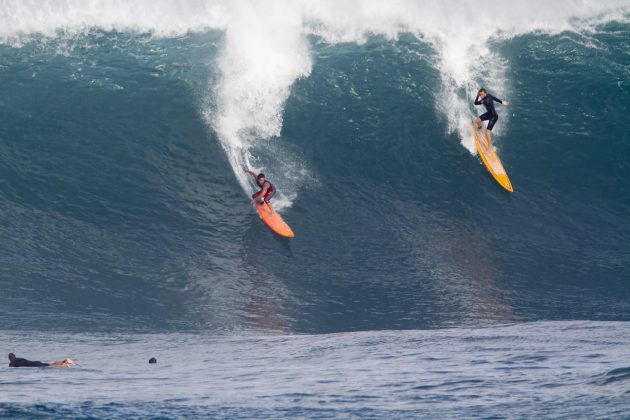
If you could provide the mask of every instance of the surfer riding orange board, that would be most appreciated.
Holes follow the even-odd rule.
[[[275,186],[265,179],[265,175],[261,173],[258,174],[244,167],[245,172],[248,173],[254,177],[260,190],[252,195],[254,205],[263,222],[272,230],[279,235],[291,238],[295,236],[293,231],[281,217],[272,207],[269,201],[272,198],[276,191]]]

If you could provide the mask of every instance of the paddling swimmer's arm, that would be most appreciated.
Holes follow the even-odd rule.
[[[58,361],[54,362],[51,363],[50,366],[55,367],[66,368],[76,365],[76,363],[73,359],[67,358],[62,361]]]

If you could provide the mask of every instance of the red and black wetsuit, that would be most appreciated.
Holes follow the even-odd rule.
[[[502,103],[503,101],[487,93],[484,98],[480,99],[478,94],[475,100],[474,105],[479,105],[483,104],[486,108],[487,112],[478,117],[483,121],[490,120],[486,128],[491,131],[498,119],[498,115],[494,107],[493,101],[497,102]]]
[[[276,191],[274,186],[269,181],[265,181],[262,186],[258,186],[262,189],[252,195],[252,198],[255,199],[259,198],[262,192],[265,185],[266,184],[270,185],[269,186],[266,193],[264,197],[264,202],[269,203],[269,200],[272,198]]]

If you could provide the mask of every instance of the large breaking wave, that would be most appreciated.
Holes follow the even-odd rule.
[[[190,32],[217,30],[224,33],[221,51],[215,62],[221,76],[201,94],[202,113],[220,140],[239,182],[246,191],[250,188],[241,167],[250,165],[268,171],[285,185],[281,206],[289,205],[296,196],[304,179],[309,176],[308,163],[289,153],[256,154],[256,148],[268,148],[281,133],[284,104],[296,79],[309,76],[313,63],[309,35],[330,43],[362,43],[372,34],[395,40],[402,33],[410,33],[431,45],[436,54],[432,59],[441,76],[441,86],[436,86],[433,99],[439,112],[447,119],[449,132],[457,133],[463,146],[474,153],[474,147],[468,131],[471,112],[470,100],[477,88],[482,85],[507,98],[514,92],[513,82],[505,74],[510,64],[493,46],[493,41],[531,32],[558,33],[564,31],[590,32],[596,24],[612,20],[627,20],[629,5],[627,1],[592,1],[582,0],[501,2],[489,1],[481,5],[465,1],[344,1],[175,1],[18,1],[4,0],[0,8],[0,40],[18,47],[33,41],[58,37],[73,38],[94,30],[148,33],[160,37],[178,37]]]

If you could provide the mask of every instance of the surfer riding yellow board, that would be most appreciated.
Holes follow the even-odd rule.
[[[504,101],[488,94],[484,88],[480,88],[474,103],[476,105],[484,105],[486,109],[486,113],[478,116],[472,125],[473,134],[476,148],[485,166],[497,182],[508,191],[513,192],[513,188],[508,176],[492,144],[492,138],[491,133],[494,126],[498,119],[498,115],[494,107],[494,102],[498,102],[505,106],[509,105],[509,101]],[[482,128],[482,122],[487,120],[488,124],[484,134],[481,130]]]

